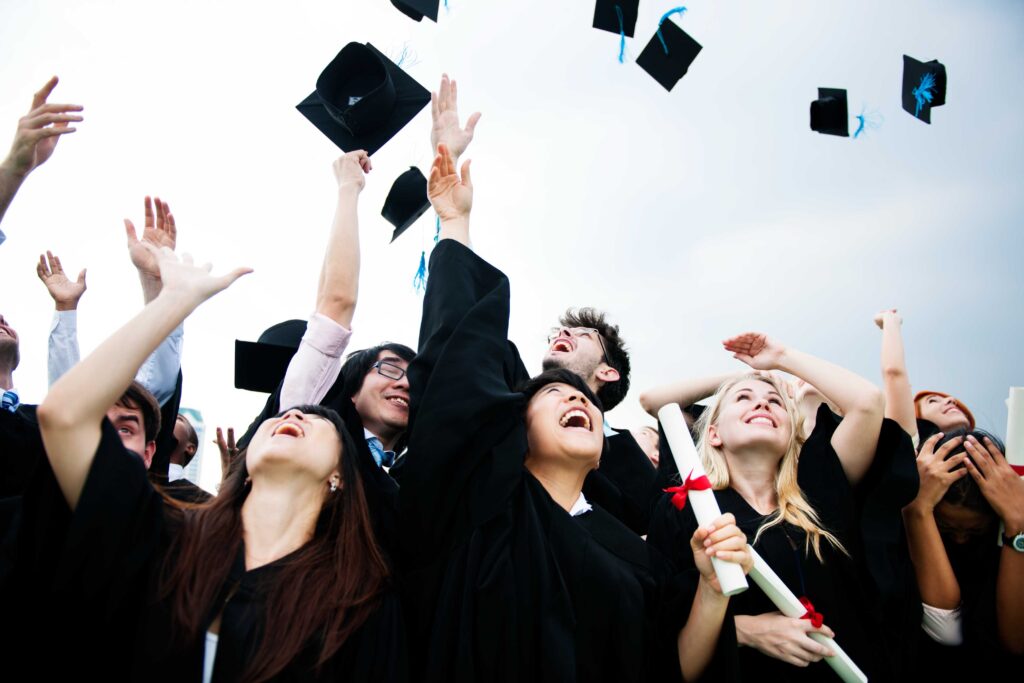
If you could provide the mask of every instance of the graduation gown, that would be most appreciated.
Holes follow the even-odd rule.
[[[915,497],[918,483],[910,438],[891,419],[883,422],[877,452],[869,471],[856,487],[850,485],[830,441],[840,420],[824,404],[819,408],[815,429],[801,450],[797,480],[805,497],[819,515],[822,525],[840,540],[849,556],[821,540],[822,561],[804,551],[805,533],[800,528],[785,522],[765,530],[753,545],[796,596],[807,596],[836,634],[836,640],[872,681],[897,680],[911,672],[920,607],[902,529],[901,509]],[[691,505],[677,511],[666,494],[656,506],[648,541],[664,551],[682,567],[693,561],[683,544],[698,526]],[[804,681],[837,680],[823,660],[801,669],[761,653],[753,648],[740,648],[738,661],[742,680]],[[722,513],[732,512],[750,543],[770,516],[757,513],[732,487],[714,492]],[[756,585],[732,599],[731,607],[736,614],[756,615],[778,610]],[[670,451],[663,450],[661,461],[672,460]]]
[[[427,681],[524,681],[539,682],[672,680],[680,676],[675,641],[686,618],[698,578],[695,572],[674,575],[662,557],[601,508],[575,518],[559,507],[524,466],[527,443],[524,396],[514,392],[523,365],[508,339],[509,285],[506,277],[457,241],[444,240],[434,249],[421,326],[419,353],[410,366],[411,401],[409,443],[400,496],[400,534],[405,556],[403,590],[409,623],[412,666]],[[722,643],[734,634],[727,622]]]
[[[181,512],[170,509],[150,483],[142,460],[125,449],[112,425],[104,419],[101,441],[76,510],[70,511],[48,466],[41,469],[25,496],[24,524],[17,571],[20,593],[5,612],[3,639],[17,670],[33,672],[38,679],[80,678],[92,672],[105,680],[202,681],[204,637],[188,642],[175,641],[168,600],[158,596],[158,575],[181,528]],[[319,645],[312,641],[275,680],[293,681],[400,681],[405,679],[404,636],[400,606],[394,594],[388,592],[375,612],[318,673],[313,670]],[[246,572],[242,547],[220,597],[207,616],[208,625],[223,607],[213,681],[236,681],[262,640],[267,589],[288,557]]]

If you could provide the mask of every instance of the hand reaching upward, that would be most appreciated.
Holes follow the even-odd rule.
[[[58,83],[58,79],[55,75],[34,95],[29,113],[20,119],[15,138],[5,164],[11,172],[21,177],[25,176],[50,158],[59,140],[64,134],[73,133],[76,129],[68,124],[82,121],[83,117],[79,113],[84,107],[74,104],[47,104],[47,99]]]
[[[470,173],[470,160],[465,161],[461,168],[461,178],[456,172],[455,163],[446,145],[440,144],[430,172],[427,191],[431,203],[441,222],[463,220],[467,221],[472,208],[473,190]]]
[[[431,141],[432,149],[437,150],[439,144],[444,144],[456,161],[460,158],[473,138],[475,127],[481,115],[478,111],[473,113],[466,122],[465,128],[460,128],[457,106],[457,86],[455,80],[450,80],[447,74],[443,74],[439,92],[431,92],[431,108],[433,124],[431,131]]]
[[[774,370],[779,369],[785,350],[784,346],[761,333],[747,332],[723,341],[723,346],[726,351],[733,353],[734,358],[740,360],[756,370]]]
[[[143,246],[156,261],[163,284],[161,295],[183,296],[189,301],[193,308],[211,297],[227,288],[239,278],[252,272],[252,268],[242,267],[220,276],[211,275],[212,263],[196,267],[190,254],[183,254],[180,259],[169,247],[157,248],[148,243],[143,242]]]
[[[173,251],[176,246],[176,227],[174,218],[167,203],[155,197],[156,215],[154,220],[153,200],[147,196],[144,201],[145,219],[144,228],[141,240],[137,236],[136,228],[130,219],[124,219],[129,255],[141,277],[160,280],[160,273],[154,253],[145,247],[146,243],[158,249],[166,247]]]
[[[40,255],[39,262],[37,266],[37,275],[46,287],[56,305],[56,310],[61,311],[76,310],[79,301],[86,289],[86,269],[81,270],[76,281],[71,281],[64,272],[59,257],[47,251],[45,255]]]

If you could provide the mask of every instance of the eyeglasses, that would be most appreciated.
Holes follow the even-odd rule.
[[[391,380],[401,380],[406,374],[406,370],[395,364],[384,360],[380,360],[373,364],[372,368],[376,369],[379,374]]]
[[[562,336],[563,332],[572,338],[579,338],[584,337],[597,341],[602,350],[602,358],[606,363],[608,355],[603,336],[596,328],[576,327],[571,328],[562,326],[564,327],[552,327],[547,338],[548,344],[552,344],[558,337]]]

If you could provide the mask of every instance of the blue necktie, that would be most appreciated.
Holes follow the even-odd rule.
[[[12,389],[13,390],[5,390],[0,399],[0,409],[15,413],[20,403],[19,396],[16,391]]]
[[[394,464],[395,455],[394,451],[388,451],[384,449],[380,440],[376,437],[367,438],[367,443],[375,460],[379,466],[386,467],[390,467]]]

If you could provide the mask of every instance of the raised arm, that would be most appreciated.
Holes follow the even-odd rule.
[[[903,341],[901,331],[902,320],[895,309],[888,309],[877,314],[873,321],[882,331],[881,365],[885,403],[885,417],[894,420],[911,436],[916,448],[918,444],[918,434],[911,387],[905,361]]]
[[[738,359],[757,370],[778,370],[789,373],[813,385],[840,408],[844,418],[832,436],[831,443],[850,482],[856,484],[866,473],[872,462],[876,451],[883,418],[884,403],[882,394],[872,383],[856,374],[839,366],[786,346],[759,333],[750,332],[725,340],[722,345]]]
[[[48,342],[48,382],[50,386],[71,367],[79,361],[80,354],[77,336],[77,306],[86,289],[86,269],[80,272],[76,281],[72,281],[65,275],[59,258],[48,250],[45,255],[41,255],[37,267],[37,274],[56,304]]]
[[[82,115],[73,112],[82,112],[83,106],[72,104],[48,104],[47,99],[59,81],[55,75],[34,95],[29,113],[20,120],[13,144],[7,157],[0,165],[0,222],[19,188],[29,174],[36,168],[47,161],[53,153],[61,135],[76,132],[69,124],[83,121]],[[0,232],[0,243],[4,237]]]
[[[187,255],[180,261],[169,248],[158,251],[149,245],[164,283],[161,293],[137,315],[55,383],[38,409],[38,416],[43,443],[61,491],[72,510],[76,506],[100,440],[102,420],[107,411],[123,393],[147,355],[202,302],[226,288],[239,277],[252,271],[242,268],[218,277],[210,276],[210,266],[196,267]]]
[[[448,74],[443,74],[439,91],[431,93],[432,126],[431,133],[431,150],[436,153],[439,144],[445,144],[456,164],[472,140],[476,126],[481,115],[478,111],[469,116],[464,128],[460,127],[457,103],[458,95],[456,81],[449,79]]]
[[[735,375],[723,374],[686,379],[648,389],[641,394],[639,399],[642,407],[647,413],[656,418],[658,412],[663,406],[673,403],[678,404],[681,408],[685,408],[713,395],[721,384]]]

